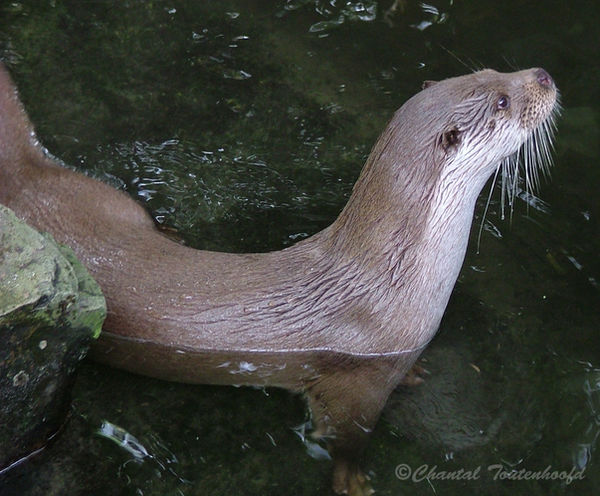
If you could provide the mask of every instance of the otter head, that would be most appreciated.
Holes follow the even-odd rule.
[[[442,164],[442,174],[455,175],[466,174],[470,181],[480,177],[480,186],[500,165],[515,189],[519,159],[523,157],[525,164],[525,175],[528,185],[537,182],[537,170],[545,171],[550,163],[551,140],[555,126],[554,121],[559,108],[557,89],[551,77],[544,69],[535,68],[512,73],[500,73],[487,69],[465,76],[448,79],[437,83],[427,82],[424,90],[415,97],[423,108],[422,113],[432,112],[443,118],[436,121],[424,116],[433,135],[436,162]]]
[[[451,212],[472,216],[472,208],[478,195],[488,179],[495,171],[503,170],[503,186],[512,202],[517,190],[519,163],[524,160],[527,186],[536,185],[538,169],[545,170],[549,166],[554,120],[559,110],[557,88],[545,69],[535,68],[512,73],[499,73],[489,69],[437,82],[428,81],[422,90],[407,101],[395,114],[373,148],[346,207],[337,222],[339,226],[359,226],[366,234],[362,237],[381,238],[389,231],[398,232],[389,225],[414,225],[416,230],[427,222],[427,211],[436,211],[446,216]]]

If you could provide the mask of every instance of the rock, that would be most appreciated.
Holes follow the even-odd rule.
[[[69,248],[57,245],[50,235],[39,233],[16,218],[12,211],[0,204],[0,473],[43,447],[60,430],[70,403],[70,388],[77,365],[86,354],[92,340],[98,337],[106,314],[105,300],[99,287]]]

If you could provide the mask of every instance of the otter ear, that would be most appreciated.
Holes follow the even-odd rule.
[[[426,80],[422,83],[422,89],[425,89],[430,87],[438,83],[438,81]]]
[[[461,134],[460,130],[456,127],[452,127],[443,133],[440,138],[440,143],[443,149],[447,152],[452,148],[456,147],[460,144],[461,138]]]

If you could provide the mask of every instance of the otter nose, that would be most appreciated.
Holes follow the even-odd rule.
[[[552,78],[548,73],[547,71],[541,68],[540,68],[535,71],[535,75],[538,83],[542,86],[547,88],[551,88],[554,86],[554,82]]]

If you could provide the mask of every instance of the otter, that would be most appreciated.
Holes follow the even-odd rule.
[[[362,451],[387,399],[435,334],[464,259],[477,196],[490,176],[531,143],[530,150],[548,150],[558,107],[556,84],[541,67],[504,74],[489,69],[428,84],[396,112],[374,146],[343,210],[331,226],[288,248],[270,253],[235,254],[195,250],[162,236],[149,214],[125,193],[57,164],[39,145],[6,68],[0,66],[0,202],[14,210],[20,218],[72,248],[103,289],[109,313],[92,357],[115,367],[165,380],[198,383],[273,386],[304,394],[311,411],[315,437],[326,439],[334,461],[333,488],[337,494],[370,495],[370,485],[358,466]]]

